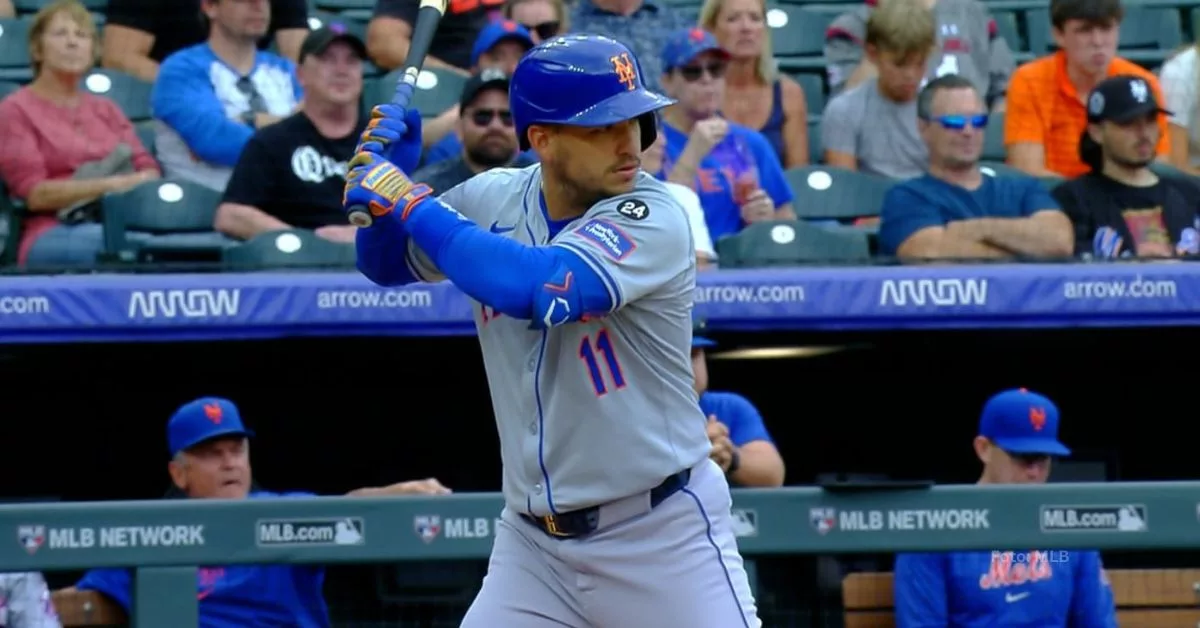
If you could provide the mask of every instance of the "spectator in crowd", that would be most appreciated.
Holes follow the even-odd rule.
[[[1087,124],[1087,114],[1084,106],[1087,94],[1106,77],[1124,74],[1140,76],[1148,83],[1159,102],[1163,101],[1158,80],[1152,73],[1134,63],[1116,56],[1119,25],[1124,13],[1119,0],[1051,0],[1049,12],[1056,52],[1025,64],[1016,70],[1010,83],[1004,133],[1008,164],[1037,177],[1057,176],[1071,178],[1086,173],[1089,168],[1079,159],[1078,142]],[[1166,115],[1160,117],[1161,136],[1156,153],[1165,157],[1170,153]]]
[[[667,180],[689,187],[699,194],[711,237],[716,240],[725,235],[739,231],[745,225],[765,220],[796,219],[791,204],[793,196],[779,160],[767,140],[758,132],[719,117],[724,89],[724,77],[729,55],[707,31],[694,27],[672,33],[660,56],[664,74],[661,80],[665,92],[679,102],[665,110],[661,132],[666,136],[666,154],[663,172]]]
[[[1159,137],[1158,115],[1174,115],[1161,108],[1144,79],[1138,76],[1120,75],[1101,82],[1089,95],[1088,114],[1089,124],[1080,141],[1081,158],[1092,169],[1089,173],[1056,186],[1052,193],[1072,221],[1075,231],[1075,253],[1097,258],[1190,256],[1200,254],[1200,185],[1190,177],[1160,177],[1149,169]]]
[[[170,2],[139,0],[108,0],[105,11],[106,19],[103,31],[102,67],[123,71],[148,82],[156,81],[161,62],[177,51],[205,42],[209,35],[205,5],[223,0],[174,0]],[[306,0],[225,0],[231,3],[251,4],[255,3],[268,4],[270,23],[264,37],[257,42],[259,49],[266,50],[273,41],[281,55],[294,61],[298,56],[300,44],[308,31]]]
[[[191,181],[218,191],[223,191],[244,147],[254,132],[294,113],[302,100],[302,90],[296,76],[294,63],[271,52],[258,51],[256,41],[265,34],[270,17],[268,4],[262,0],[203,0],[203,7],[210,26],[208,41],[175,52],[163,62],[152,92],[152,111],[157,120],[156,151],[167,176]]]
[[[731,54],[726,74],[725,89],[721,110],[726,119],[758,131],[768,140],[780,161],[787,169],[809,164],[808,113],[804,90],[795,79],[779,74],[775,62],[765,17],[766,7],[764,0],[707,0],[701,8],[700,25],[714,34],[719,44]]]
[[[15,572],[0,574],[0,626],[7,628],[61,628],[61,622],[55,610],[45,578],[40,572]]]
[[[297,73],[305,94],[305,106],[301,111],[256,132],[246,144],[234,169],[215,218],[215,229],[233,238],[248,239],[262,232],[293,228],[312,229],[319,236],[335,242],[353,243],[356,229],[347,223],[342,207],[342,199],[347,162],[352,158],[359,139],[367,124],[359,105],[363,84],[363,62],[366,56],[365,44],[341,24],[333,23],[311,32],[301,46]]]
[[[139,140],[133,126],[115,102],[81,89],[81,80],[94,66],[97,29],[85,6],[75,0],[57,0],[43,7],[33,18],[29,32],[34,81],[0,101],[0,174],[10,194],[24,200],[27,210],[18,251],[18,262],[34,265],[94,265],[104,243],[94,202],[107,193],[123,191],[160,176],[157,164]]]
[[[499,167],[523,167],[535,162],[520,154],[509,103],[509,76],[498,69],[488,69],[470,78],[465,85],[460,100],[461,115],[457,132],[463,141],[458,156],[423,167],[413,174],[412,180],[430,185],[435,194],[440,194],[481,172]]]
[[[534,45],[529,30],[512,20],[499,20],[490,23],[481,31],[474,45],[471,58],[471,67],[474,74],[488,69],[497,69],[510,77],[521,57]],[[422,127],[422,141],[427,147],[422,163],[428,167],[448,159],[455,159],[463,153],[463,143],[460,134],[462,118],[460,106],[453,106]]]
[[[1200,66],[1197,61],[1200,50],[1200,43],[1195,43],[1168,59],[1160,71],[1161,83],[1165,98],[1165,107],[1172,112],[1168,119],[1169,164],[1192,175],[1200,175],[1200,100],[1197,89],[1200,84]]]
[[[990,15],[986,5],[978,0],[920,0],[933,14],[933,21],[937,26],[936,43],[929,56],[925,76],[927,80],[948,74],[961,74],[971,80],[994,112],[1003,108],[1005,95],[1015,64],[1012,53]],[[878,73],[880,66],[864,53],[870,13],[885,5],[883,1],[867,0],[864,5],[858,6],[835,18],[826,35],[825,56],[829,63],[827,70],[830,89],[835,94],[853,87]]]
[[[450,2],[433,38],[429,52],[424,61],[424,66],[453,70],[467,75],[471,67],[472,44],[486,25],[500,16],[500,0],[486,1],[471,0],[466,2]],[[367,43],[370,56],[376,65],[387,71],[398,69],[403,63],[408,51],[419,6],[417,0],[378,0],[367,30]]]
[[[666,68],[661,67],[660,53],[670,34],[680,29],[695,26],[688,15],[664,0],[576,0],[570,20],[570,32],[604,35],[619,41],[631,49],[641,66],[643,79],[649,89],[660,92],[659,79]]]
[[[15,17],[16,12],[12,0],[0,0],[0,18],[10,18]]]
[[[698,395],[700,407],[708,419],[708,434],[713,447],[710,456],[726,473],[731,483],[737,486],[751,488],[781,487],[785,478],[785,465],[766,427],[760,413],[750,400],[737,393],[709,391],[705,348],[717,345],[712,340],[693,334],[692,359],[695,389]]]
[[[879,240],[881,254],[916,259],[949,259],[1025,257],[1036,258],[1070,257],[1073,246],[1071,223],[1037,178],[1022,176],[986,176],[978,169],[988,117],[986,106],[970,80],[958,75],[947,75],[931,81],[921,92],[917,103],[920,129],[930,154],[929,174],[891,186],[883,202]]]
[[[525,27],[530,33],[534,43],[537,44],[569,31],[569,18],[564,0],[506,0],[502,8],[504,18],[515,21]]]
[[[1091,628],[1116,628],[1117,620],[1113,595],[1096,550],[1032,550],[1024,551],[969,551],[938,553],[898,553],[893,573],[896,627],[900,628],[923,626],[1087,626]],[[1071,451],[1059,441],[1059,410],[1047,397],[1020,388],[1001,392],[986,402],[973,444],[975,453],[983,465],[979,485],[1043,485],[1048,479],[1053,457],[1068,456]]]
[[[899,179],[907,179],[923,175],[928,165],[928,152],[917,129],[917,95],[925,74],[927,58],[936,41],[936,21],[923,0],[889,0],[871,13],[867,23],[865,49],[873,74],[831,100],[822,116],[821,130],[824,161],[827,165]]]
[[[670,181],[663,181],[664,185],[680,205],[685,209],[695,245],[698,270],[716,269],[717,255],[707,225],[699,197],[692,188]],[[666,148],[666,137],[662,127],[661,118],[655,116],[658,123],[658,133],[653,144],[642,153],[642,169],[660,179]]]
[[[170,419],[167,428],[170,461],[167,468],[175,490],[170,494],[193,499],[257,499],[314,497],[311,493],[297,492],[279,493],[262,490],[254,485],[251,472],[249,439],[254,434],[245,427],[237,407],[229,399],[205,397],[183,404]],[[324,568],[318,565],[277,564],[255,565],[205,566],[197,573],[200,626],[237,626],[270,625],[303,628],[327,628],[330,624],[322,592]],[[96,591],[122,606],[127,613],[131,611],[132,596],[130,572],[124,569],[99,568],[88,571],[76,585],[75,589]],[[436,480],[428,479],[353,491],[351,496],[442,495],[450,492]]]

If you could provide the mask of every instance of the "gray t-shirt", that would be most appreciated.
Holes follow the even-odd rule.
[[[917,130],[917,105],[915,99],[907,103],[897,103],[887,98],[879,91],[876,78],[871,78],[842,93],[829,102],[821,119],[821,137],[823,149],[856,156],[858,170],[897,179],[906,179],[922,175],[927,171],[929,159],[927,148]]]
[[[1011,75],[1015,68],[1014,58],[1005,40],[998,33],[996,25],[985,5],[977,0],[938,0],[933,8],[938,30],[937,39],[938,50],[930,56],[927,77],[931,79],[947,74],[959,74],[971,80],[989,104],[1004,96]],[[861,60],[871,6],[862,4],[838,16],[827,30],[824,54],[827,60],[828,80],[832,93],[838,93]]]
[[[663,183],[642,172],[632,193],[603,200],[553,234],[540,207],[541,165],[521,169],[501,168],[486,171],[447,191],[439,199],[479,226],[532,247],[559,247],[575,254],[598,273],[615,306],[603,317],[534,330],[528,321],[503,316],[475,301],[473,308],[501,444],[503,491],[507,505],[515,511],[540,516],[585,508],[648,491],[668,477],[705,460],[711,449],[693,385],[691,349],[696,249],[685,211]],[[421,249],[410,245],[409,264],[419,279],[436,282],[444,278]]]

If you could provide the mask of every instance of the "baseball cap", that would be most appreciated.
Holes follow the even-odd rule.
[[[180,452],[210,439],[226,436],[254,436],[253,432],[245,428],[237,408],[230,400],[216,397],[203,397],[187,403],[178,408],[169,420],[167,430],[169,453],[173,457]]]
[[[1117,75],[1100,82],[1090,93],[1088,99],[1088,122],[1095,123],[1106,121],[1125,122],[1152,113],[1172,114],[1168,111],[1162,108],[1156,98],[1154,91],[1146,79],[1133,75]]]
[[[302,63],[309,54],[318,55],[324,53],[326,49],[336,41],[345,41],[361,59],[367,59],[367,52],[364,42],[357,36],[347,29],[345,25],[339,22],[330,22],[317,29],[310,32],[302,42],[299,52],[298,61]]]
[[[476,73],[465,82],[460,98],[460,108],[465,108],[483,91],[487,89],[501,89],[507,92],[510,84],[510,77],[501,70],[489,68]]]
[[[693,313],[693,331],[692,348],[704,348],[716,346],[716,342],[700,335],[706,326],[706,322],[704,319],[697,317]]]
[[[471,66],[477,65],[480,56],[494,47],[499,43],[506,40],[513,40],[523,44],[527,50],[534,46],[531,34],[525,26],[512,20],[498,20],[489,23],[481,30],[473,46],[471,57]]]
[[[687,64],[700,54],[707,52],[715,52],[727,59],[731,56],[721,47],[712,34],[700,28],[693,27],[679,30],[673,33],[667,40],[662,52],[663,72],[669,71]]]
[[[1060,456],[1070,455],[1070,450],[1058,440],[1059,412],[1055,404],[1043,395],[1022,388],[1003,391],[990,398],[984,406],[980,421],[979,434],[989,439],[1004,451],[1016,454],[1040,454]]]

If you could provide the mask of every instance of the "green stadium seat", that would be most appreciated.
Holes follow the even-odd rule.
[[[222,249],[229,245],[229,240],[213,230],[216,209],[221,199],[221,193],[188,181],[164,179],[145,183],[125,192],[106,195],[102,199],[104,250],[100,257],[106,261],[131,262],[174,260],[218,260]]]
[[[154,120],[145,120],[134,123],[135,130],[140,140],[147,151],[156,156],[156,143],[155,139],[156,135],[155,124]]]
[[[1028,50],[1021,36],[1016,11],[991,11],[991,15],[996,24],[998,33],[1007,43],[1011,51],[1015,52]]]
[[[807,166],[789,169],[784,173],[793,193],[794,199],[792,205],[798,218],[810,220],[850,220],[879,215],[884,197],[895,181],[881,176],[829,166]]]
[[[820,115],[815,116],[810,114],[807,126],[808,133],[809,153],[809,164],[815,164],[823,163],[823,148],[820,133]]]
[[[774,54],[779,57],[820,57],[824,53],[825,31],[836,15],[815,12],[798,5],[779,5],[769,9],[766,16],[766,21],[771,30],[771,36]],[[822,59],[820,68],[825,66]]]
[[[988,124],[985,131],[983,152],[981,157],[984,161],[1006,162],[1006,146],[1004,140],[1005,114],[1001,112],[990,114]]]
[[[716,244],[721,269],[793,266],[814,263],[859,263],[871,259],[867,233],[849,230],[832,230],[800,221],[767,221],[749,225],[736,234],[723,237]]]
[[[1031,176],[1022,171],[1003,162],[991,161],[981,161],[979,165],[981,171],[987,176],[1014,177],[1027,177]],[[1047,190],[1051,190],[1064,180],[1062,177],[1053,176],[1039,177],[1038,178]]]
[[[225,248],[222,253],[222,262],[230,271],[248,271],[322,267],[329,268],[347,268],[355,266],[355,247],[350,244],[336,243],[322,238],[307,230],[282,230],[259,234],[248,241]]]
[[[2,18],[0,22],[0,80],[24,83],[32,79],[33,74],[29,52],[28,30],[31,22],[28,18]]]
[[[454,71],[438,68],[429,68],[421,71],[410,105],[426,117],[435,117],[458,103],[467,77]],[[364,103],[368,108],[391,101],[396,85],[403,70],[395,70],[379,78],[370,80],[364,88]]]
[[[21,84],[9,81],[0,81],[0,100],[21,88]]]
[[[133,123],[152,119],[151,96],[153,84],[118,70],[96,68],[83,79],[84,88],[94,94],[109,98],[115,102]]]
[[[353,18],[347,15],[343,14],[332,13],[324,11],[316,11],[309,14],[308,20],[310,28],[314,30],[319,28],[326,24],[335,23],[339,23],[345,26],[347,31],[358,37],[365,42],[366,38],[367,22],[363,20]]]
[[[796,80],[804,91],[809,116],[821,115],[827,102],[827,96],[824,81],[824,73],[806,72],[790,73],[791,78]]]
[[[17,206],[9,196],[3,181],[0,181],[0,267],[16,262],[21,230],[21,214]]]

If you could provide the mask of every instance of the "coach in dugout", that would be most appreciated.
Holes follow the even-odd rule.
[[[207,397],[192,401],[180,407],[168,421],[167,434],[171,460],[167,467],[173,484],[182,497],[202,499],[304,498],[316,495],[300,492],[276,493],[262,490],[253,485],[249,455],[249,439],[254,434],[245,427],[236,406],[227,399]],[[298,628],[329,628],[330,622],[323,594],[324,568],[319,565],[241,565],[201,567],[198,572],[199,625],[203,628],[245,628],[249,626],[286,626]],[[76,584],[75,589],[96,591],[116,602],[129,614],[132,600],[130,572],[124,569],[92,569]],[[351,496],[439,495],[451,492],[434,478],[352,491]]]
[[[1097,551],[1087,550],[1052,551],[1014,548],[1001,551],[897,554],[894,570],[896,628],[947,627],[971,628],[989,626],[1077,626],[1091,628],[1116,628],[1117,622],[1113,595]],[[1058,440],[1059,410],[1047,397],[1024,389],[1003,391],[986,402],[973,448],[984,467],[978,484],[1042,484],[1047,481],[1053,457],[1070,455],[1070,450]]]

